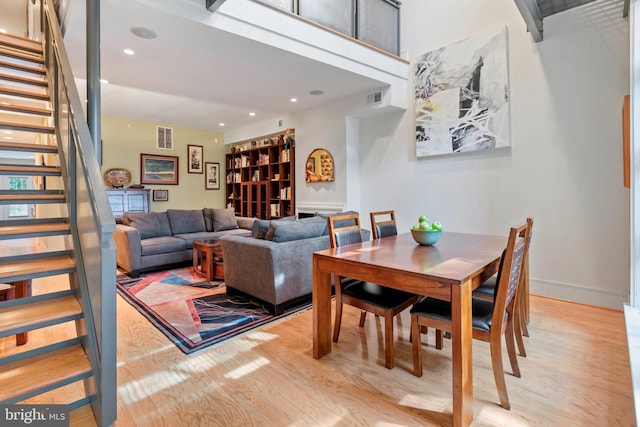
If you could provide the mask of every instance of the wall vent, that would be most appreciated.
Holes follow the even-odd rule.
[[[173,130],[172,128],[157,126],[157,148],[160,149],[173,150]]]
[[[380,103],[382,100],[382,92],[380,91],[368,95],[367,98],[367,105],[370,105]]]

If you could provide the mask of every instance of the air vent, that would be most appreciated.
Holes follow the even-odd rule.
[[[173,129],[165,127],[157,126],[157,148],[160,149],[173,150]]]
[[[367,98],[367,105],[370,105],[380,103],[382,100],[382,92],[374,92],[376,93],[369,94]]]

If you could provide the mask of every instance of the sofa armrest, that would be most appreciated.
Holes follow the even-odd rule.
[[[142,252],[141,236],[139,232],[136,228],[120,224],[116,224],[116,228],[113,234],[116,247],[116,256],[117,264],[128,272],[133,272],[139,270],[141,267],[141,250]]]
[[[223,236],[220,240],[223,252],[226,285],[254,296],[272,304],[277,305],[308,294],[312,293],[312,260],[313,252],[329,248],[329,237],[325,236],[278,243],[271,241],[248,237],[230,236]]]
[[[239,227],[243,229],[252,230],[253,224],[256,219],[257,218],[240,217],[236,217],[237,222]]]

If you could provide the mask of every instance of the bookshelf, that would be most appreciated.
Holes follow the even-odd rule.
[[[295,214],[295,142],[292,136],[288,138],[283,131],[251,140],[233,144],[233,151],[226,154],[226,198],[227,206],[233,208],[237,216],[254,217],[265,219],[273,219]]]

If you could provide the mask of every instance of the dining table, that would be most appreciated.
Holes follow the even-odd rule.
[[[332,275],[348,277],[451,302],[452,310],[451,340],[452,344],[453,426],[468,426],[473,420],[472,330],[471,302],[473,290],[498,271],[501,256],[507,242],[507,235],[503,236],[450,232],[442,232],[441,237],[435,245],[421,246],[413,240],[411,233],[405,233],[365,242],[314,252],[313,257],[313,278],[312,299],[313,321],[313,358],[318,359],[331,352],[332,340],[331,325]]]

